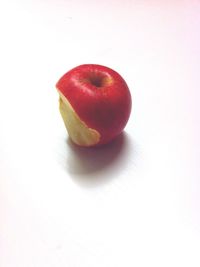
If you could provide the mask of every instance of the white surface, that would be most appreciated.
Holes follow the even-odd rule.
[[[200,153],[200,89],[200,2],[196,0],[180,1],[90,1],[38,0],[26,1],[12,1],[0,2],[0,23],[1,31],[0,70],[1,74],[0,99],[0,238],[0,267],[43,267],[47,266],[72,267],[107,266],[111,267],[176,266],[200,266],[200,169],[199,165]],[[124,135],[113,144],[99,150],[86,150],[77,148],[69,143],[58,109],[58,96],[54,86],[60,76],[73,67],[83,63],[96,63],[106,65],[116,70],[126,79],[133,96],[133,111]]]

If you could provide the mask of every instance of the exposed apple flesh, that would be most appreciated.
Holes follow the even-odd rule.
[[[72,107],[68,100],[60,93],[59,104],[60,113],[61,113],[64,122],[69,135],[73,142],[78,145],[83,146],[92,146],[98,143],[100,138],[100,134],[95,130],[90,128],[82,121],[81,120]]]

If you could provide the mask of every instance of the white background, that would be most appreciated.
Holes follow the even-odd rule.
[[[0,267],[96,267],[193,266],[200,266],[200,108],[200,1],[190,0],[109,1],[31,0],[15,0],[11,1],[0,1],[0,156]],[[54,86],[58,79],[68,70],[82,63],[92,63],[103,64],[116,70],[124,77],[130,88],[133,98],[133,110],[124,134],[113,143],[100,149],[82,149],[72,145],[68,139],[58,108],[58,96]]]

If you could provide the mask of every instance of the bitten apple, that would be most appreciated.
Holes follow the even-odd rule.
[[[85,64],[75,67],[69,71],[60,78],[56,85],[59,95],[60,111],[69,135],[73,142],[78,145],[87,147],[105,144],[109,142],[122,132],[129,118],[132,104],[130,91],[124,79],[115,71],[110,68],[101,65],[91,64]]]

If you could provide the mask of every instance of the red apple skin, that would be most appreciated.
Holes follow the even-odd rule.
[[[131,111],[132,101],[129,89],[124,79],[115,71],[105,66],[94,64],[83,64],[72,69],[60,78],[56,85],[57,90],[61,92],[66,98],[82,121],[90,128],[94,129],[100,133],[100,139],[97,145],[106,144],[121,133],[128,121]]]

